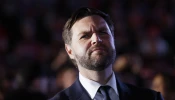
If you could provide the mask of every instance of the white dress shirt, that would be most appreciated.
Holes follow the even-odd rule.
[[[90,95],[91,99],[95,99],[94,98],[97,92],[99,87],[103,85],[99,83],[89,79],[85,77],[79,73],[79,78],[80,82],[85,89],[88,93]],[[115,74],[113,73],[111,78],[110,79],[107,83],[106,85],[111,86],[116,94],[119,96],[117,88],[116,77],[115,79]]]

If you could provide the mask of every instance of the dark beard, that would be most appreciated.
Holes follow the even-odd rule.
[[[77,55],[76,56],[77,60],[78,60],[77,62],[83,67],[87,69],[97,71],[101,71],[105,69],[111,64],[115,61],[116,53],[115,49],[112,49],[108,50],[106,54],[98,53],[99,54],[95,56],[99,56],[98,59],[96,59],[90,56],[91,55],[86,55],[81,57]]]

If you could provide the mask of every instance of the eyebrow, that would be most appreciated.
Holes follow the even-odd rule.
[[[100,30],[104,30],[102,31],[106,30],[104,31],[108,30],[107,27],[101,27],[97,29]]]
[[[79,33],[78,32],[78,36],[82,36],[81,35],[90,33],[90,31],[83,31]]]
[[[99,27],[94,28],[96,29],[94,30],[98,32],[101,31],[107,31],[108,29],[105,24],[100,24]],[[83,31],[79,33],[78,32],[78,36],[81,36],[83,34],[87,34],[91,32],[91,30],[85,30]]]

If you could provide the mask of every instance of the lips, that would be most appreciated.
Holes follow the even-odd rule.
[[[94,48],[92,51],[92,52],[97,51],[105,51],[105,49],[103,48]]]
[[[91,53],[94,52],[106,52],[106,49],[103,47],[95,47],[91,49]]]

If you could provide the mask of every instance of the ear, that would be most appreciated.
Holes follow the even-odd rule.
[[[72,49],[70,45],[66,44],[65,45],[65,49],[67,53],[71,59],[74,59],[74,57]]]

